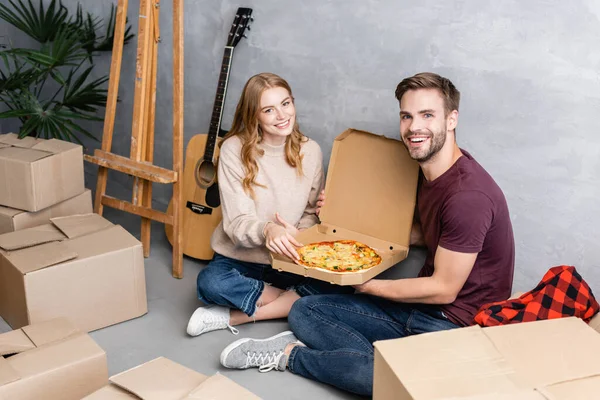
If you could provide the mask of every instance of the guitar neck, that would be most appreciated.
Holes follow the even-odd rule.
[[[227,88],[234,48],[230,46],[225,46],[224,53],[214,103],[206,146],[204,156],[204,160],[212,162],[214,155],[214,151],[218,134],[220,129]]]

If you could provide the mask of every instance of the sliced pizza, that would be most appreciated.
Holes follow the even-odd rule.
[[[330,241],[313,243],[305,245],[298,249],[300,257],[299,264],[314,268],[318,268],[336,272],[355,272],[365,270],[373,267],[377,265],[381,262],[381,258],[374,249],[362,243],[351,240],[339,240],[337,241]]]

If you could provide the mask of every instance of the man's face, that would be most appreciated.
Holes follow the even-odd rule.
[[[400,132],[402,140],[408,150],[411,157],[419,163],[426,163],[440,151],[446,142],[446,136],[449,128],[454,129],[454,125],[449,123],[449,118],[445,116],[444,101],[438,90],[434,89],[420,89],[416,90],[409,90],[402,96],[400,104]]]

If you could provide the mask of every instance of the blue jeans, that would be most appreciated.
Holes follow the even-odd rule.
[[[302,298],[295,302],[288,317],[289,323],[293,332],[307,347],[295,346],[288,358],[288,369],[292,372],[314,380],[320,381],[357,394],[371,396],[373,387],[374,351],[373,342],[380,340],[394,339],[416,334],[457,328],[458,326],[448,320],[436,306],[398,303],[367,295],[342,295],[321,295]]]
[[[275,287],[286,290],[293,289],[300,296],[304,296],[316,294],[351,293],[355,290],[351,287],[343,287],[294,274],[276,271],[269,265],[240,261],[215,253],[214,257],[204,269],[199,272],[197,279],[197,297],[206,304],[214,304],[237,309],[252,317],[256,310],[256,304],[262,293],[266,282]]]

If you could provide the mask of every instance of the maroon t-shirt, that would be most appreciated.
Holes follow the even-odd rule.
[[[428,250],[425,264],[418,276],[432,276],[434,269],[434,259],[438,245],[452,251],[467,253],[478,253],[474,266],[466,282],[453,303],[441,306],[442,310],[452,322],[462,326],[472,325],[475,313],[483,304],[508,299],[511,294],[514,269],[514,238],[507,204],[502,191],[492,178],[484,169],[468,152],[461,150],[463,154],[443,175],[430,182],[421,175],[417,205],[425,242]]]

